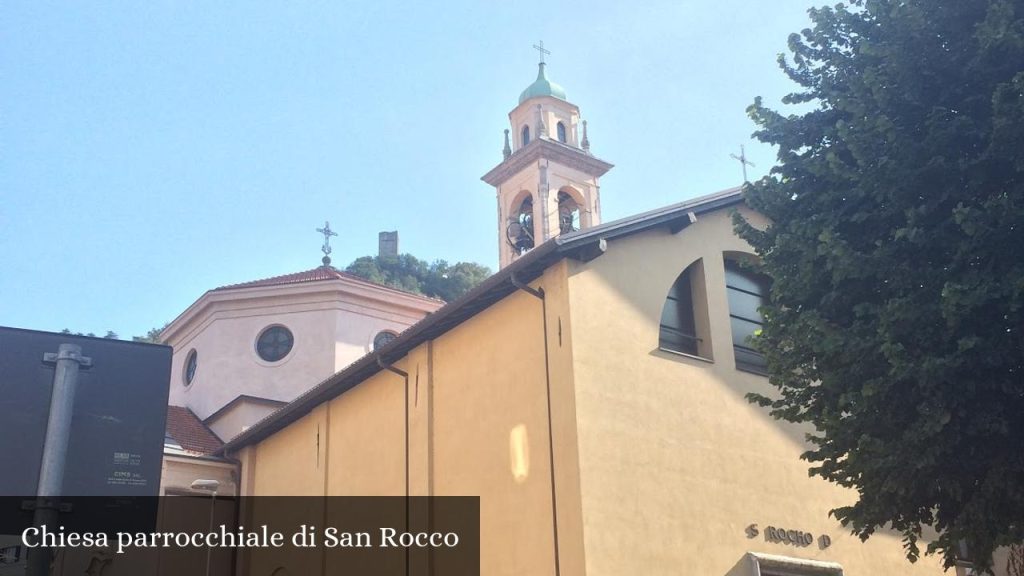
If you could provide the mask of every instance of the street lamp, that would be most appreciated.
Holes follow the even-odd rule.
[[[191,483],[191,490],[208,491],[211,493],[211,503],[209,523],[209,532],[213,532],[213,527],[215,507],[215,501],[220,482],[212,479],[197,479]],[[211,553],[212,549],[207,542],[206,570],[205,572],[206,576],[210,576],[210,569]]]

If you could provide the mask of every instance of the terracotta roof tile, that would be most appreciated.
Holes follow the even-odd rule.
[[[275,286],[330,280],[343,279],[386,289],[431,301],[442,302],[441,300],[368,280],[364,278],[339,270],[331,266],[321,266],[316,268],[300,272],[222,286],[214,289],[213,291],[219,291],[243,288]]]
[[[166,429],[166,435],[173,439],[186,451],[204,455],[211,454],[222,446],[223,442],[188,408],[179,406],[168,406]]]

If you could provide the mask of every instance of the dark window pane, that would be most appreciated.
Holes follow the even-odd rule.
[[[766,362],[763,356],[759,353],[748,348],[736,346],[734,349],[738,368],[760,373],[766,372]]]
[[[268,328],[261,333],[257,340],[256,346],[258,355],[264,360],[268,362],[276,362],[281,360],[289,354],[292,348],[294,341],[292,333],[286,328],[282,326],[273,326]]]
[[[764,282],[749,272],[740,269],[738,263],[726,262],[726,283],[728,287],[759,295],[765,295]]]
[[[751,338],[760,331],[764,319],[758,309],[763,304],[767,289],[767,283],[764,278],[741,269],[736,262],[726,261],[727,296],[730,310],[730,321],[737,368],[760,373],[765,373],[766,365],[764,357],[753,348]]]
[[[762,298],[758,296],[730,288],[727,291],[729,306],[730,315],[761,323],[763,318],[758,310],[762,303]]]
[[[731,327],[734,345],[739,345],[752,348],[749,338],[755,334],[761,327],[761,323],[752,322],[734,317],[730,317]]]
[[[687,333],[692,333],[692,310],[687,310],[686,304],[670,298],[665,301],[661,321],[662,325],[669,326]]]
[[[671,287],[668,293],[667,297],[674,300],[676,300],[686,296],[681,296],[680,291],[684,294],[688,291],[684,289],[680,290],[684,283],[677,279]],[[683,275],[687,275],[688,273],[684,271]]]
[[[668,350],[696,355],[698,352],[698,341],[694,335],[683,333],[673,328],[661,325],[659,335],[659,347]]]
[[[689,267],[677,279],[671,288],[663,308],[661,319],[659,335],[659,347],[670,350],[692,354],[697,354],[698,339],[696,336]]]
[[[184,384],[187,386],[191,384],[194,379],[196,373],[198,361],[197,357],[197,353],[195,349],[191,350],[186,359],[184,374]]]

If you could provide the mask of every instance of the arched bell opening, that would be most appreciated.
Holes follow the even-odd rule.
[[[589,221],[587,212],[583,209],[583,205],[582,197],[579,192],[571,188],[566,187],[559,190],[557,197],[558,209],[558,215],[559,233],[565,234],[585,228],[589,226]]]
[[[516,255],[521,255],[533,248],[535,244],[534,212],[532,195],[527,192],[523,192],[513,201],[506,227],[506,239]]]

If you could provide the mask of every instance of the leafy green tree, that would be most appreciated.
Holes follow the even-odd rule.
[[[69,328],[65,328],[61,330],[61,334],[70,334],[78,336],[98,337],[95,333],[91,332],[87,333],[77,332],[72,332]],[[115,332],[108,330],[102,338],[111,339],[116,339],[119,337]]]
[[[424,293],[439,298],[448,302],[453,301],[476,286],[492,274],[490,269],[479,264],[468,262],[460,262],[450,266],[445,260],[439,260],[432,264],[423,286]]]
[[[133,336],[132,341],[138,342],[157,343],[161,343],[159,336],[162,331],[169,325],[169,321],[162,326],[150,329],[144,336]]]
[[[347,272],[377,283],[416,293],[423,293],[421,286],[423,280],[427,275],[429,267],[426,263],[409,254],[402,254],[395,257],[376,257],[366,256],[356,259],[346,268]]]
[[[855,0],[850,4],[809,11],[814,26],[790,37],[791,60],[780,55],[781,67],[801,87],[782,102],[802,105],[803,113],[781,114],[756,101],[748,111],[759,128],[754,136],[777,147],[779,163],[767,177],[745,188],[748,204],[768,217],[772,225],[760,232],[737,217],[737,231],[753,245],[773,283],[758,346],[766,355],[775,395],[750,397],[780,419],[815,425],[807,458],[812,473],[857,491],[857,501],[832,513],[862,539],[888,527],[902,534],[908,558],[917,560],[924,526],[938,532],[926,551],[941,553],[947,567],[957,560],[965,543],[968,558],[987,571],[994,548],[1024,541],[1024,0]]]
[[[367,256],[358,258],[346,268],[347,272],[374,282],[407,291],[441,299],[450,302],[477,285],[491,274],[490,268],[475,263],[463,262],[450,265],[442,259],[429,264],[409,254],[402,254],[396,257]]]
[[[142,342],[159,343],[159,334],[170,323],[165,323],[162,327],[150,329],[145,336],[134,336],[131,341]],[[78,332],[74,332],[66,328],[60,331],[63,334],[71,334],[81,336],[98,337],[95,333],[91,332],[87,333]],[[120,339],[119,334],[109,329],[102,338],[108,339]]]

